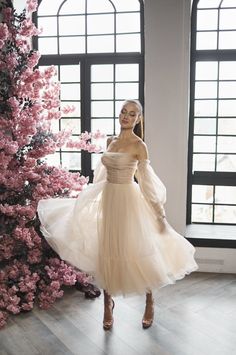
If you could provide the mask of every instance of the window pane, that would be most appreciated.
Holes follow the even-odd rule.
[[[128,35],[124,34],[125,35],[117,35],[117,52],[139,52],[141,51],[140,34],[132,34]]]
[[[104,0],[87,0],[87,12],[90,13],[97,13],[110,12],[114,12],[114,9],[110,1]]]
[[[220,15],[219,28],[222,29],[236,29],[236,9],[223,9],[225,10],[220,10]]]
[[[221,7],[236,7],[236,0],[223,0],[223,3],[222,1]]]
[[[101,154],[92,153],[91,156],[91,168],[93,171],[96,167],[98,163],[101,159]]]
[[[76,65],[60,65],[60,81],[63,82],[79,82],[80,80],[80,65],[78,64]]]
[[[114,120],[112,119],[92,119],[91,122],[91,129],[93,132],[97,130],[99,130],[104,133],[108,135],[112,135],[113,134],[113,130]]]
[[[71,153],[63,152],[62,155],[62,166],[63,168],[67,168],[69,170],[81,170],[81,153],[77,153],[75,152]]]
[[[207,117],[208,116],[215,116],[216,114],[217,101],[215,100],[195,100],[195,116],[203,116]]]
[[[117,11],[139,11],[140,9],[140,4],[138,0],[128,0],[130,1],[124,0],[112,0],[112,1],[115,6]]]
[[[115,96],[116,94],[116,99],[125,99],[127,98],[138,99],[139,95],[139,86],[137,82],[137,84],[131,83],[118,83],[120,84],[116,84],[116,89]]]
[[[85,34],[85,16],[60,16],[59,19],[59,34],[60,36],[65,35],[81,35]]]
[[[222,155],[218,154],[217,157],[217,171],[221,171],[236,172],[236,155],[225,155],[227,154]]]
[[[97,53],[110,52],[114,52],[114,35],[109,35],[111,36],[91,36],[87,37],[88,49],[87,49],[89,53]]]
[[[57,166],[61,165],[60,164],[60,154],[55,152],[54,154],[50,154],[45,157],[45,159],[48,165]]]
[[[215,8],[213,7],[217,8],[219,5],[221,1],[222,0],[199,0],[198,5],[197,7],[200,8]]]
[[[217,47],[217,32],[197,32],[196,44],[196,48],[197,50],[210,49],[216,49]]]
[[[236,116],[236,100],[219,100],[219,116]]]
[[[80,84],[61,84],[61,99],[64,100],[80,100]]]
[[[103,34],[114,33],[114,15],[112,14],[107,14],[105,15],[91,15],[87,16],[87,33],[90,34]]]
[[[106,137],[102,137],[98,139],[93,139],[92,137],[91,142],[91,144],[94,144],[98,146],[99,147],[101,147],[101,151],[102,151],[106,150],[107,142],[107,137],[105,136]],[[107,132],[102,132],[105,133]]]
[[[218,203],[232,204],[236,204],[236,186],[216,186],[215,189],[215,202]]]
[[[236,206],[215,206],[215,222],[218,223],[236,223]]]
[[[236,82],[220,82],[219,85],[219,97],[224,98],[236,98]]]
[[[92,84],[91,87],[91,97],[93,100],[96,99],[113,99],[113,94],[114,96],[113,89],[113,84],[109,84],[106,83],[102,84]]]
[[[220,136],[218,137],[217,152],[222,153],[236,153],[236,137],[224,137]]]
[[[217,74],[218,66],[218,62],[211,62],[205,61],[207,62],[196,62],[196,80],[217,80]],[[236,72],[236,64],[235,66],[235,74]]]
[[[76,1],[74,0],[67,0],[62,6],[61,11],[60,9],[60,14],[81,14],[85,13],[85,1],[83,0]],[[50,2],[48,1],[47,1],[48,3]],[[61,0],[60,2],[62,2]]]
[[[92,65],[91,68],[91,81],[94,82],[99,82],[112,81],[114,80],[113,69],[113,64],[110,64],[106,65]]]
[[[193,172],[196,171],[214,171],[215,169],[215,155],[213,154],[193,154]]]
[[[120,100],[119,102],[118,99],[115,103],[115,117],[118,117],[120,113],[122,105],[123,105],[124,100]]]
[[[57,19],[56,17],[52,17],[44,18],[39,17],[38,20],[38,28],[43,27],[43,31],[41,35],[44,36],[56,36],[57,34]]]
[[[220,62],[219,75],[219,79],[222,80],[229,80],[227,79],[233,80],[235,79],[236,81],[236,61],[226,61],[224,62]]]
[[[211,223],[213,219],[213,209],[211,205],[200,205],[192,204],[192,222],[206,222]]]
[[[192,202],[208,203],[212,203],[213,201],[213,186],[207,185],[193,185],[192,188]]]
[[[222,32],[219,32],[219,49],[235,49],[236,47],[236,31],[226,31]]]
[[[229,119],[225,119],[222,118],[218,119],[218,134],[225,134],[232,135],[236,135],[236,119],[231,118]]]
[[[57,54],[57,38],[40,38],[40,36],[38,40],[39,52],[42,54]]]
[[[57,133],[58,133],[59,129],[59,120],[56,120],[54,119],[50,121],[51,125],[51,128],[52,132]]]
[[[216,134],[216,119],[196,119],[195,117],[194,124],[194,133],[197,134]]]
[[[57,14],[58,9],[62,1],[63,0],[56,0],[50,1],[46,0],[42,0],[42,1],[39,6],[38,11],[38,15],[50,15]]]
[[[70,106],[75,106],[75,111],[71,112],[65,115],[68,117],[80,117],[80,102],[68,101],[62,101],[61,104],[61,108],[65,108],[64,107],[69,105]]]
[[[69,130],[72,129],[72,133],[75,134],[80,134],[81,132],[81,123],[80,119],[73,119],[61,118],[60,123],[61,121],[61,129],[65,129]]]
[[[115,66],[116,74],[116,81],[138,81],[139,79],[139,64],[118,64]]]
[[[117,33],[132,32],[140,32],[140,14],[138,13],[127,13],[125,14],[117,14],[116,19],[116,31]]]
[[[60,46],[60,54],[80,53],[85,53],[85,37],[61,37],[59,38]]]
[[[115,122],[115,133],[117,136],[120,132],[120,126],[119,119],[116,119]]]
[[[218,15],[218,11],[216,10],[198,10],[197,13],[197,30],[215,30],[217,29]]]
[[[92,101],[91,104],[91,116],[94,117],[113,117],[113,111],[114,113],[113,106],[113,102],[111,101],[103,101],[95,102],[97,101]]]
[[[194,136],[193,147],[194,147],[193,150],[195,152],[215,152],[216,137],[208,136]]]
[[[195,85],[195,98],[216,98],[217,96],[217,82],[196,82]]]

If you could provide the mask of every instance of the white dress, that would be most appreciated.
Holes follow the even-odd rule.
[[[143,294],[149,289],[159,288],[176,282],[175,281],[199,268],[194,259],[195,248],[166,221],[166,227],[162,232],[159,228],[159,221],[157,217],[161,208],[164,212],[163,206],[166,201],[166,188],[152,168],[149,160],[136,161],[129,153],[111,152],[105,152],[95,170],[93,184],[89,184],[80,194],[78,198],[52,198],[40,200],[38,206],[38,213],[41,224],[41,231],[50,245],[60,256],[64,260],[93,276],[95,284],[113,296],[120,295],[127,296],[138,293]],[[134,180],[134,174],[138,181],[138,185]]]

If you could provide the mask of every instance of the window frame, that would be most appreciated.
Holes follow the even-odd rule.
[[[90,108],[91,98],[90,86],[91,78],[91,65],[96,64],[139,64],[139,99],[144,109],[144,32],[144,5],[143,0],[137,0],[140,4],[140,34],[141,48],[140,52],[125,52],[103,53],[89,53],[67,54],[55,54],[41,55],[38,65],[40,66],[57,65],[67,65],[80,64],[81,101],[81,132],[87,131],[91,132],[91,106]],[[92,180],[93,174],[91,167],[91,153],[81,150],[81,169],[79,171],[82,175],[87,176]],[[33,48],[38,50],[38,37],[34,36],[32,42]],[[38,25],[38,19],[37,12],[33,12],[33,21],[37,27]],[[62,1],[58,8],[59,9],[66,0]],[[38,0],[38,7],[42,1],[43,0]],[[60,154],[60,163],[61,161],[61,152]],[[113,117],[115,120],[115,112]],[[72,171],[76,172],[79,170],[74,170]],[[71,151],[67,150],[68,154]]]
[[[196,50],[197,24],[197,8],[199,0],[193,0],[191,14],[190,65],[190,93],[189,116],[188,157],[187,166],[188,166],[187,179],[187,200],[186,223],[188,230],[188,226],[199,225],[199,232],[206,224],[212,226],[212,228],[217,228],[217,225],[226,227],[226,234],[227,232],[227,228],[232,228],[236,235],[236,223],[227,223],[191,222],[192,202],[192,186],[196,185],[231,186],[236,186],[236,172],[215,172],[199,171],[192,173],[193,161],[193,149],[194,127],[194,111],[195,89],[195,63],[198,61],[236,61],[236,49]],[[225,239],[189,238],[188,239],[194,246],[208,247],[231,248],[236,248],[236,240]],[[216,123],[217,125],[218,112],[216,112]],[[219,20],[217,29],[219,31]],[[218,95],[215,100],[219,100]],[[218,136],[217,130],[215,136]],[[213,205],[214,203],[214,194],[213,196]],[[218,8],[220,8],[220,2]]]

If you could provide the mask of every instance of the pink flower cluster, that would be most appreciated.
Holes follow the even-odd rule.
[[[85,273],[75,270],[75,268],[69,265],[63,261],[56,258],[50,258],[47,266],[44,267],[50,280],[50,284],[46,285],[45,281],[40,282],[40,286],[39,287],[42,291],[39,296],[39,306],[45,309],[49,308],[56,299],[63,296],[63,290],[61,289],[62,285],[70,286],[75,284],[78,280],[82,283],[86,285],[90,280],[90,279]]]
[[[4,45],[7,38],[8,38],[9,34],[7,25],[4,23],[0,23],[0,49],[3,48]]]
[[[26,3],[27,7],[26,5],[26,8],[29,13],[35,12],[37,10],[38,4],[37,0],[27,0]]]
[[[3,266],[0,271],[0,327],[5,326],[9,313],[15,314],[32,309],[36,299],[41,308],[48,308],[58,298],[63,296],[63,286],[71,286],[79,283],[85,286],[91,282],[91,278],[87,275],[58,258],[57,254],[53,251],[41,234],[39,220],[36,213],[38,201],[43,198],[72,196],[76,198],[88,182],[88,178],[78,173],[72,173],[59,167],[50,166],[46,163],[44,158],[64,146],[98,153],[101,149],[93,141],[103,137],[99,131],[93,133],[83,132],[77,141],[71,139],[71,131],[62,131],[55,134],[51,128],[53,120],[60,120],[62,112],[65,115],[72,112],[75,108],[71,105],[61,109],[60,96],[60,83],[55,81],[56,70],[54,65],[42,70],[35,68],[40,57],[40,53],[30,49],[31,37],[40,33],[31,21],[31,13],[37,9],[37,0],[26,0],[26,16],[17,16],[10,6],[3,7],[0,28],[0,68],[1,72],[0,81],[1,90],[0,99],[0,230],[0,261]],[[9,50],[9,40],[12,46]]]

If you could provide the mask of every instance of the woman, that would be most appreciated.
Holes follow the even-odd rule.
[[[95,170],[93,184],[89,185],[82,191],[77,199],[49,199],[39,201],[38,212],[41,223],[41,230],[47,240],[54,250],[65,260],[94,276],[95,283],[104,290],[104,311],[103,326],[105,330],[111,329],[113,325],[113,309],[115,304],[112,296],[121,294],[125,296],[146,293],[146,305],[142,321],[143,328],[149,328],[153,322],[154,312],[154,300],[151,289],[162,287],[172,283],[199,268],[194,259],[195,248],[182,236],[175,231],[167,222],[163,205],[166,201],[166,188],[162,182],[151,167],[146,144],[142,141],[142,106],[138,100],[126,100],[123,105],[119,116],[120,128],[120,135],[107,139],[107,151],[103,153],[102,157]],[[134,180],[135,175],[138,185]]]

